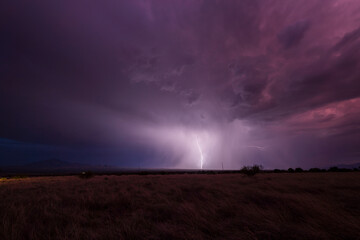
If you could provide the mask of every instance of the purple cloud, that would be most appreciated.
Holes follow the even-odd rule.
[[[142,154],[136,156],[151,167],[199,168],[199,153],[194,139],[198,138],[205,155],[204,168],[219,168],[222,162],[227,168],[238,168],[245,164],[260,163],[267,167],[283,168],[301,166],[306,167],[321,166],[358,161],[359,118],[360,78],[359,4],[356,0],[306,1],[185,1],[80,1],[52,2],[34,1],[30,4],[24,1],[4,2],[0,8],[0,28],[3,37],[0,42],[0,137],[30,144],[45,144],[58,147],[62,146],[81,151],[79,161],[86,161],[86,149],[96,149],[97,155],[90,151],[91,161],[133,166],[134,157],[118,153],[130,149]],[[8,151],[4,151],[2,156],[11,159]]]

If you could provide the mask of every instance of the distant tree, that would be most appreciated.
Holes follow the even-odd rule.
[[[239,171],[242,173],[247,175],[248,176],[253,176],[258,173],[263,169],[262,165],[255,165],[251,166],[245,166]]]
[[[334,167],[330,167],[328,171],[331,172],[339,172],[339,168],[335,166]]]
[[[309,172],[321,172],[321,169],[319,168],[311,168],[310,167]]]
[[[291,173],[295,172],[294,171],[294,169],[292,168],[288,168],[288,172]]]
[[[331,172],[349,172],[353,170],[346,168],[339,168],[335,166],[336,167],[330,167],[328,171]]]
[[[261,165],[253,165],[252,168],[252,170],[256,172],[257,173],[259,173],[263,168],[263,166]]]
[[[351,172],[352,170],[353,169],[345,168],[340,168],[340,172]]]
[[[301,168],[297,168],[296,167],[295,172],[300,173],[298,172],[303,172],[303,169]]]

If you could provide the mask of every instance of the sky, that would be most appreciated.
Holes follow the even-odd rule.
[[[225,1],[209,0],[130,0],[126,1],[110,0],[16,1],[4,0],[0,5],[0,165],[19,165],[50,158],[57,158],[66,161],[124,167],[214,169],[238,169],[245,165],[260,164],[266,168],[311,167],[322,167],[360,162],[360,0],[229,0]]]

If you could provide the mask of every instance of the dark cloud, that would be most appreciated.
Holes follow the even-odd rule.
[[[309,21],[302,20],[288,26],[284,29],[278,34],[278,38],[281,44],[286,48],[294,47],[294,46],[298,45],[303,38],[310,25]]]
[[[341,48],[345,47],[349,47],[350,46],[354,43],[358,43],[358,39],[360,38],[360,28],[358,28],[351,32],[346,33],[344,37],[335,45],[333,49],[336,51],[341,50]]]
[[[42,154],[51,157],[63,157],[72,160],[98,162],[132,167],[135,160],[154,167],[198,167],[198,150],[194,142],[197,136],[206,156],[205,168],[218,168],[220,158],[228,167],[237,168],[244,164],[261,163],[268,167],[311,166],[356,161],[358,156],[359,120],[358,110],[360,67],[358,14],[356,10],[360,5],[355,1],[313,1],[309,2],[289,1],[211,1],[193,0],[177,2],[136,0],[132,1],[68,1],[55,2],[33,1],[10,1],[1,3],[0,14],[0,138],[20,142],[21,154],[17,156],[9,145],[1,145],[1,156],[8,163],[12,161],[24,162],[41,158]]]

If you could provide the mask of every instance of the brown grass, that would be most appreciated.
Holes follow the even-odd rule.
[[[308,173],[284,174],[260,174],[253,177],[248,177],[241,174],[217,175],[116,176],[99,176],[89,179],[81,179],[75,176],[63,177],[41,177],[0,181],[0,239],[165,239],[360,239],[360,173]]]

